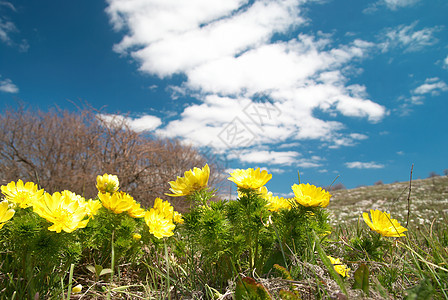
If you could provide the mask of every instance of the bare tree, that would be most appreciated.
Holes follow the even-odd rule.
[[[207,159],[191,146],[182,145],[179,141],[157,138],[131,130],[123,117],[105,121],[98,112],[92,109],[81,109],[77,112],[71,112],[58,109],[47,111],[33,111],[21,107],[14,110],[6,110],[0,116],[0,185],[19,179],[36,182],[48,192],[60,191],[67,189],[89,198],[95,197],[97,192],[95,186],[96,176],[108,173],[119,176],[121,189],[129,193],[145,206],[151,206],[156,197],[168,198],[165,194],[169,189],[169,182],[193,167],[203,167]],[[210,185],[217,184],[224,178],[220,174],[222,167],[209,163],[212,170]],[[183,211],[189,206],[182,198],[169,198],[170,202],[179,210]]]
[[[347,188],[341,183],[337,183],[337,184],[325,187],[324,189],[327,191],[335,191],[340,190],[344,190]]]
[[[430,178],[439,177],[440,175],[433,171],[431,171],[428,176],[428,178]]]

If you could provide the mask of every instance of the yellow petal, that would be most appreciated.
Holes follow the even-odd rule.
[[[72,288],[72,293],[75,294],[80,293],[82,291],[82,287],[84,287],[80,284],[77,285]]]

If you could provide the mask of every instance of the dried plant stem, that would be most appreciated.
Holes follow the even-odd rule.
[[[413,168],[414,164],[412,164],[410,174],[409,186],[409,190],[407,200],[408,207],[407,208],[407,214],[406,227],[408,227],[409,220],[410,214],[410,200],[412,185],[412,178]]]

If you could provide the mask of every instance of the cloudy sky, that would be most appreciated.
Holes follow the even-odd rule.
[[[431,171],[441,174],[448,168],[448,33],[448,2],[443,0],[190,0],[24,1],[0,1],[0,101],[3,109],[22,101],[33,107],[45,110],[56,105],[73,110],[73,102],[87,102],[103,110],[103,118],[126,117],[132,129],[170,138],[177,138],[201,148],[204,153],[225,164],[228,169],[255,167],[265,168],[275,175],[267,187],[276,194],[289,194],[300,170],[301,181],[327,187],[335,179],[349,188],[383,182],[406,181],[414,163],[414,178],[426,178]]]

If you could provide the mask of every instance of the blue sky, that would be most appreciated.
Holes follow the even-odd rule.
[[[342,1],[294,0],[251,1],[245,0],[184,0],[32,1],[0,1],[0,101],[2,109],[22,101],[33,107],[45,110],[56,105],[74,111],[74,103],[87,102],[103,110],[102,118],[126,117],[132,129],[165,137],[177,138],[194,145],[224,162],[228,169],[258,167],[267,169],[274,176],[267,186],[274,194],[288,195],[300,172],[302,181],[326,187],[338,176],[337,182],[351,188],[381,180],[385,183],[408,180],[410,169],[414,163],[414,178],[426,178],[431,171],[441,174],[448,168],[448,122],[448,41],[447,26],[448,2],[444,0],[346,0]]]

